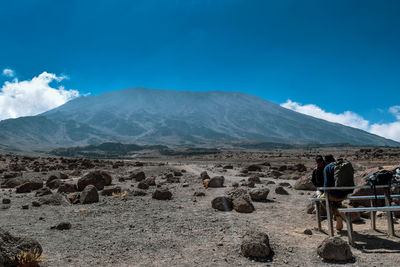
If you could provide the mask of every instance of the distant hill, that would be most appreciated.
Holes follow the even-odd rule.
[[[141,88],[130,88],[119,91],[114,91],[92,96],[87,96],[72,100],[61,106],[37,116],[0,121],[0,144],[7,147],[26,149],[50,149],[58,147],[81,146],[111,142],[172,145],[210,145],[216,147],[232,142],[251,141],[290,144],[309,144],[348,143],[352,145],[400,146],[399,143],[361,130],[326,121],[295,112],[255,96],[237,92],[198,92],[146,89]]]

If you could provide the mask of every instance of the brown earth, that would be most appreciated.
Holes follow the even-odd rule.
[[[399,164],[399,150],[386,148],[380,149],[341,148],[326,150],[253,152],[249,151],[231,152],[199,156],[167,157],[148,155],[140,159],[117,161],[7,155],[0,156],[0,177],[8,177],[14,173],[22,179],[37,177],[45,181],[52,175],[68,174],[68,179],[63,178],[63,182],[76,183],[78,179],[93,170],[106,170],[113,178],[112,184],[121,187],[121,193],[110,196],[99,195],[99,202],[90,204],[66,204],[58,206],[44,205],[33,207],[32,202],[39,199],[34,192],[17,194],[14,188],[0,188],[0,199],[11,199],[11,204],[0,204],[0,227],[13,234],[25,235],[35,239],[42,245],[44,260],[41,266],[173,266],[328,266],[334,263],[323,262],[316,252],[318,246],[328,235],[317,231],[315,215],[306,213],[307,200],[313,192],[296,190],[292,188],[296,179],[312,172],[315,155],[331,153],[337,158],[344,157],[350,160],[359,175],[371,168]],[[354,266],[397,266],[400,259],[400,238],[387,236],[384,232],[387,228],[385,215],[377,218],[378,232],[370,230],[368,218],[354,224],[356,247],[352,248],[355,259]],[[258,173],[262,184],[253,184],[255,188],[269,188],[268,201],[252,202],[256,210],[251,213],[226,212],[216,211],[211,207],[211,202],[215,197],[224,195],[236,183],[242,188],[250,190],[247,178]],[[243,235],[249,230],[257,230],[267,233],[273,253],[264,263],[242,257],[240,248]],[[224,188],[205,188],[199,174],[206,170],[210,177],[225,176]],[[146,178],[155,177],[156,186],[150,184],[148,189],[138,189],[139,182],[129,177],[131,173],[145,172]],[[151,197],[157,186],[169,189],[173,194],[171,200],[158,200]],[[56,230],[50,228],[67,221],[72,225],[69,230]],[[284,187],[289,195],[277,195],[274,190],[283,182],[287,182]],[[255,164],[261,167],[261,171],[243,173],[243,169]],[[347,231],[336,233],[347,241]],[[400,236],[399,225],[396,218],[395,231]],[[307,170],[294,166],[299,163],[304,164]],[[196,192],[203,192],[206,196],[194,196]],[[303,233],[307,229],[311,229],[312,235]],[[326,220],[323,220],[323,229],[327,229]],[[22,205],[29,205],[29,209],[22,209]],[[0,178],[1,183],[10,178]],[[170,179],[171,175],[180,179]],[[69,194],[71,201],[74,193]],[[228,165],[234,168],[223,168]],[[180,172],[182,176],[174,176]],[[282,175],[276,176],[277,171]]]

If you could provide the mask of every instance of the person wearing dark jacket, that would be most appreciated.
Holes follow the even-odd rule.
[[[342,230],[343,228],[343,221],[344,217],[343,215],[339,213],[338,208],[342,207],[341,202],[345,199],[346,199],[348,193],[343,191],[337,190],[332,190],[328,193],[330,193],[330,205],[332,208],[332,212],[336,220],[336,229],[338,230]],[[335,160],[333,156],[331,155],[326,155],[325,158],[326,165],[323,171],[324,181],[323,187],[335,187],[334,171],[335,165]],[[324,197],[324,195],[321,196]]]
[[[312,176],[312,182],[315,187],[322,187],[324,184],[324,176],[323,174],[324,168],[326,165],[326,164],[322,156],[319,155],[315,158],[317,166],[316,167],[313,171]]]

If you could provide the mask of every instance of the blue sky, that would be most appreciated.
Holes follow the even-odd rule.
[[[149,88],[204,91],[213,90],[239,91],[255,95],[307,114],[322,114],[325,119],[337,118],[338,122],[350,112],[358,121],[363,129],[373,132],[372,125],[392,127],[391,131],[398,130],[388,137],[400,139],[400,125],[394,124],[399,121],[398,96],[400,81],[400,1],[287,1],[221,1],[217,0],[119,1],[78,1],[23,0],[19,1],[3,1],[0,10],[0,68],[4,73],[0,77],[3,99],[0,103],[0,112],[10,101],[12,92],[10,83],[15,83],[17,89],[22,81],[32,82],[33,77],[42,88],[59,90],[61,84],[65,89],[60,101],[66,101],[79,94],[97,94],[107,91],[139,86]],[[56,75],[58,82],[43,74],[44,84],[38,77],[45,72]],[[4,98],[4,91],[8,91],[9,99]],[[52,108],[55,104],[50,104],[45,108]]]

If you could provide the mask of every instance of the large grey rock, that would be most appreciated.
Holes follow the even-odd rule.
[[[101,171],[97,170],[92,172],[91,172],[86,175],[78,180],[77,185],[78,190],[81,191],[88,185],[93,185],[98,189],[96,190],[101,190],[106,186],[111,184],[112,182],[112,178],[110,174],[104,171]]]
[[[243,255],[243,256],[247,257],[264,258],[268,257],[271,251],[271,248],[270,248],[268,235],[262,232],[252,231],[248,231],[243,238],[241,246],[241,251]]]
[[[10,233],[0,228],[0,266],[14,267],[18,266],[17,257],[23,253],[30,253],[35,254],[39,257],[42,253],[42,248],[40,244],[35,240],[31,238],[25,237],[20,237],[11,235]]]
[[[97,190],[95,186],[90,184],[91,185],[87,185],[81,193],[80,196],[80,203],[83,204],[87,204],[94,203],[99,201],[99,195]]]
[[[38,178],[28,178],[20,176],[21,177],[17,177],[8,179],[4,182],[1,185],[2,188],[14,188],[25,183],[38,180],[42,181]]]
[[[303,176],[295,182],[294,187],[294,189],[298,190],[302,190],[315,191],[316,189],[316,187],[312,184],[311,177],[310,175],[305,175]]]
[[[134,179],[139,182],[140,181],[144,180],[146,177],[145,173],[142,170],[141,172],[133,173],[130,175],[131,180],[132,179]]]
[[[268,188],[260,188],[258,189],[253,189],[249,191],[249,194],[252,200],[255,201],[263,201],[267,200],[267,197],[270,191]]]
[[[233,205],[232,201],[229,197],[221,196],[213,199],[211,203],[212,204],[212,208],[216,209],[220,211],[230,211],[233,209]]]
[[[209,182],[208,187],[214,188],[223,187],[224,181],[224,177],[222,176],[217,176],[212,178],[211,178]]]
[[[353,259],[353,256],[350,247],[347,242],[338,237],[329,237],[322,241],[322,243],[318,246],[317,251],[318,255],[322,258],[329,261],[349,261]]]
[[[285,195],[289,195],[289,193],[281,186],[279,186],[275,188],[275,192],[276,194]]]
[[[168,200],[172,199],[172,193],[166,188],[157,188],[154,192],[152,196],[152,198],[159,200]]]
[[[70,202],[62,195],[58,193],[54,193],[56,194],[50,194],[39,198],[38,202],[42,205],[52,205],[56,206],[63,205],[70,205]]]
[[[43,187],[43,183],[40,179],[36,178],[37,179],[33,179],[23,184],[16,187],[16,193],[28,193],[41,188]]]
[[[255,209],[248,196],[241,196],[232,200],[234,210],[241,213],[250,213],[254,211]]]
[[[75,184],[71,183],[68,183],[64,182],[66,183],[61,183],[61,184],[58,188],[57,192],[60,193],[73,193],[77,191],[77,188]]]

